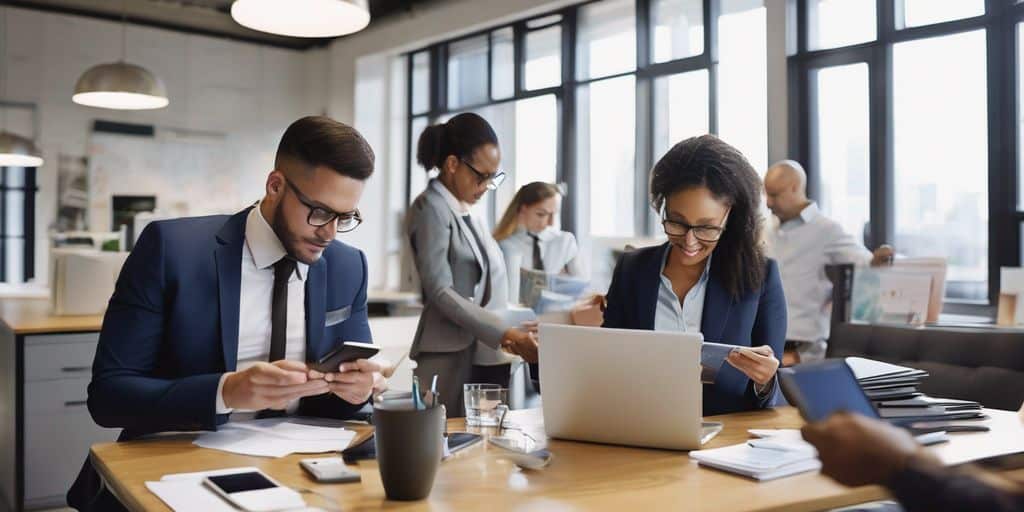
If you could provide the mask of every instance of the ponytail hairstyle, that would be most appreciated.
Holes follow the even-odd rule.
[[[490,124],[484,118],[474,113],[468,112],[454,116],[445,123],[428,126],[419,137],[416,154],[417,163],[428,172],[436,168],[440,170],[443,166],[446,159],[452,155],[463,160],[471,159],[472,155],[478,148],[487,144],[498,145],[498,138]]]
[[[555,184],[537,181],[529,183],[519,189],[508,206],[493,233],[493,237],[499,241],[506,239],[514,233],[518,227],[518,215],[521,208],[534,205],[557,195],[564,195],[562,188]]]

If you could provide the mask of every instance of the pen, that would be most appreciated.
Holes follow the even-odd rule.
[[[424,408],[420,398],[419,389],[419,380],[417,376],[413,376],[412,381],[412,397],[414,409],[420,410]]]
[[[433,393],[436,394],[437,390],[437,386],[438,376],[437,374],[434,374],[432,378],[431,386],[430,390],[432,394]]]

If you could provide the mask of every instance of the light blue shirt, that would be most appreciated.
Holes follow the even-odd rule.
[[[702,274],[698,281],[687,293],[682,304],[673,290],[672,283],[663,272],[673,245],[668,244],[662,257],[660,278],[661,282],[659,288],[655,316],[654,331],[670,331],[692,333],[699,333],[701,329],[702,317],[709,273],[711,257],[708,257]]]

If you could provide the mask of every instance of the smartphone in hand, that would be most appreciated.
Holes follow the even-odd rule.
[[[360,359],[367,359],[374,356],[380,351],[380,347],[374,344],[350,341],[345,341],[311,365],[312,368],[323,373],[333,373],[338,372],[339,367],[342,363],[354,361]]]

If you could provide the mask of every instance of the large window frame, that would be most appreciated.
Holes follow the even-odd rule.
[[[872,247],[894,240],[896,234],[894,194],[895,182],[893,104],[893,46],[900,43],[985,29],[986,38],[986,59],[988,151],[987,155],[988,203],[988,291],[986,301],[947,299],[949,310],[969,312],[980,306],[987,310],[996,303],[999,292],[1000,267],[1021,265],[1021,228],[1024,224],[1024,212],[1018,205],[1018,125],[1016,25],[1024,19],[1024,5],[1011,0],[985,0],[985,15],[908,28],[897,28],[897,2],[890,0],[876,0],[877,38],[873,41],[849,46],[819,50],[808,49],[811,0],[796,0],[796,51],[787,59],[790,114],[789,153],[809,166],[808,189],[812,198],[819,198],[821,179],[817,165],[815,130],[816,113],[814,82],[815,71],[823,68],[858,63],[866,63],[869,70],[869,111],[870,238]]]
[[[30,167],[21,168],[0,166],[0,282],[21,283],[35,279],[35,212],[37,187],[36,182],[36,168]],[[22,205],[20,214],[21,234],[8,234],[9,224],[7,198],[9,194],[22,194]],[[13,275],[9,275],[8,268],[9,241],[21,240],[22,244],[21,265],[13,268]],[[14,173],[21,173],[21,179],[17,180],[13,179]],[[20,181],[20,185],[11,182]]]
[[[423,171],[415,168],[412,159],[418,134],[413,132],[414,119],[431,123],[448,114],[551,94],[556,97],[558,117],[558,137],[556,171],[557,181],[569,185],[569,193],[562,202],[562,229],[575,232],[582,226],[579,217],[588,213],[580,211],[578,190],[586,190],[587,175],[577,168],[577,91],[580,86],[625,76],[635,76],[636,92],[636,126],[634,172],[634,232],[639,236],[653,236],[659,227],[650,210],[647,194],[648,173],[656,160],[653,112],[655,108],[654,81],[660,77],[701,70],[708,72],[708,91],[709,133],[718,133],[718,60],[717,21],[721,0],[702,0],[704,48],[701,54],[653,64],[650,36],[652,27],[651,0],[635,0],[636,34],[636,68],[631,71],[593,78],[577,79],[576,44],[578,29],[578,13],[582,7],[606,0],[590,0],[506,24],[492,26],[407,52],[407,106],[408,110],[406,200],[413,200],[412,173]],[[488,37],[488,101],[477,105],[464,105],[451,110],[447,104],[447,45],[508,28],[513,29],[514,94],[509,98],[493,98],[493,37]],[[525,41],[527,32],[548,28],[555,25],[561,25],[561,83],[557,86],[534,90],[525,89]],[[414,113],[412,109],[414,56],[426,52],[430,55],[429,108],[424,112]],[[539,20],[549,19],[560,18],[550,23],[537,24]],[[494,219],[497,213],[493,211],[489,214]]]

